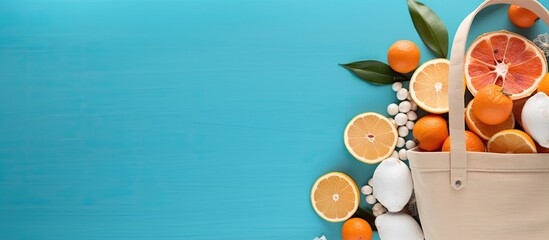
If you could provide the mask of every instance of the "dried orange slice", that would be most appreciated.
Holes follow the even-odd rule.
[[[515,127],[515,121],[514,114],[511,114],[503,123],[496,125],[489,125],[482,122],[473,114],[472,107],[474,100],[473,98],[468,104],[465,110],[465,120],[467,125],[469,129],[477,135],[484,140],[488,140],[495,134],[503,130],[512,129]]]
[[[490,138],[487,145],[488,152],[505,153],[537,153],[536,146],[533,140],[529,135],[522,131],[514,129],[508,129],[497,133]]]
[[[338,172],[330,172],[317,179],[312,188],[310,197],[313,208],[318,215],[324,219],[331,222],[341,222],[348,219],[357,211],[360,200],[360,195],[359,190],[355,182],[346,174]]]
[[[446,59],[439,58],[428,61],[421,65],[413,74],[409,85],[411,97],[417,105],[426,111],[431,113],[440,114],[448,112],[449,108],[448,97],[448,87],[449,61]]]
[[[392,123],[385,117],[377,113],[371,112],[366,112],[356,116],[349,122],[344,131],[344,142],[347,149],[355,158],[365,163],[374,164],[379,162],[389,157],[393,152],[397,143],[398,135],[395,125]]]
[[[483,86],[495,84],[503,87],[507,93],[511,94],[512,100],[523,98],[528,96],[537,88],[539,83],[547,72],[547,62],[543,52],[529,40],[522,36],[514,33],[502,30],[503,31],[491,32],[482,35],[473,42],[466,53],[465,64],[465,75],[468,89],[474,96]]]

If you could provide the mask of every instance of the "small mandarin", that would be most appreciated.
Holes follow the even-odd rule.
[[[538,86],[538,92],[543,92],[549,95],[549,73],[547,73],[540,82]]]
[[[342,240],[371,240],[373,234],[372,229],[368,222],[360,218],[353,218],[349,219],[343,224],[342,229]]]
[[[429,114],[419,119],[415,124],[413,130],[413,135],[415,139],[419,142],[419,149],[426,151],[436,151],[440,150],[444,142],[448,136],[448,129],[446,120],[442,117],[438,115],[433,114]]]
[[[476,93],[472,107],[472,111],[476,118],[477,118],[482,122],[489,125],[496,125],[500,124],[504,122],[508,119],[512,112],[513,102],[510,96],[506,95],[502,87],[497,85],[488,85],[483,87]]]
[[[395,71],[401,73],[407,73],[412,71],[418,67],[420,60],[420,51],[418,47],[414,42],[407,40],[399,40],[392,45],[388,50],[387,56],[388,62],[391,68]]]
[[[525,8],[521,7],[517,5],[510,5],[509,9],[508,10],[508,17],[511,22],[516,26],[520,28],[527,28],[532,27],[539,18],[536,14]]]
[[[481,139],[477,135],[470,131],[465,130],[465,135],[466,151],[475,152],[484,152],[485,150],[485,145]],[[445,141],[442,147],[442,151],[445,152],[450,151],[450,137],[448,137]]]

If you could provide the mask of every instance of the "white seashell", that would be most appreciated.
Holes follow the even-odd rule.
[[[373,195],[367,195],[365,199],[365,201],[369,204],[375,204],[377,201],[375,196]]]
[[[401,126],[405,125],[408,120],[408,118],[406,114],[402,113],[398,113],[398,115],[397,113],[395,117],[395,121],[397,125],[397,126]]]
[[[399,106],[397,104],[393,103],[392,103],[388,105],[387,110],[388,114],[392,116],[397,115],[395,114],[399,113]]]
[[[380,163],[374,172],[373,181],[373,195],[381,204],[387,208],[389,212],[399,212],[407,204],[412,194],[413,188],[412,179],[410,170],[406,164],[396,158],[388,158]]]
[[[409,132],[409,129],[407,127],[403,126],[402,126],[398,128],[398,133],[400,137],[404,137],[408,136]]]
[[[539,92],[528,99],[523,108],[522,113],[522,125],[526,132],[541,146],[545,148],[549,148],[549,97],[543,92]]]
[[[410,111],[411,109],[411,105],[410,101],[402,101],[398,106],[399,111],[402,113],[406,113]]]
[[[397,99],[402,101],[406,99],[407,99],[407,98],[409,94],[408,95],[408,90],[404,88],[400,88],[402,89],[398,90],[397,95],[396,93]]]
[[[417,113],[413,110],[410,111],[406,113],[406,114],[408,118],[408,120],[413,121],[417,120]]]
[[[417,143],[416,142],[412,140],[408,140],[405,145],[407,149],[411,149],[417,146]]]
[[[421,228],[417,222],[410,216],[404,213],[389,213],[378,216],[375,221],[375,224],[378,230],[379,235],[381,240],[424,240],[424,236]]]
[[[373,191],[372,187],[368,185],[364,185],[363,187],[362,185],[361,191],[363,195],[371,195]]]
[[[408,160],[407,155],[407,150],[405,149],[400,149],[399,152],[399,159],[405,161],[403,160]]]
[[[412,121],[408,121],[406,124],[406,127],[410,130],[412,130],[415,125],[416,124]]]
[[[395,145],[399,148],[403,147],[405,144],[405,139],[400,137],[399,137],[397,141],[397,145]]]
[[[316,237],[312,240],[327,240],[327,237],[326,239],[325,235],[320,236],[322,237]]]
[[[402,82],[395,82],[394,84],[393,82],[392,89],[392,90],[396,92],[400,90],[401,89],[403,85]]]

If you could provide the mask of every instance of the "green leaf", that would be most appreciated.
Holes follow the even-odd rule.
[[[411,17],[415,28],[424,43],[436,54],[441,57],[446,58],[448,50],[448,32],[446,27],[440,18],[430,8],[423,4],[414,0],[408,0],[408,6]]]
[[[405,76],[392,70],[390,66],[384,63],[378,61],[372,60],[367,60],[365,61],[361,61],[345,64],[339,64],[343,67],[349,70],[361,79],[371,83],[380,85],[387,84],[391,84],[398,81],[410,80]]]

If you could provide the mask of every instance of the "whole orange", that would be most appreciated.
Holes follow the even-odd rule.
[[[420,61],[420,51],[418,47],[414,42],[407,40],[399,40],[392,45],[388,50],[387,56],[388,62],[391,68],[395,71],[401,73],[407,73],[412,71],[417,68]]]
[[[485,150],[485,145],[481,139],[474,133],[470,131],[465,130],[465,135],[466,151],[475,152],[484,152]],[[445,152],[450,151],[450,137],[448,137],[444,142],[441,151]]]
[[[538,86],[538,92],[543,92],[549,95],[549,73],[547,73],[540,82]]]
[[[419,149],[426,151],[436,151],[440,150],[444,142],[448,136],[448,129],[446,120],[442,117],[434,114],[430,114],[423,117],[418,120],[415,124],[413,130],[413,136],[419,143]]]
[[[360,218],[350,218],[343,224],[342,229],[342,240],[371,240],[373,235],[371,226],[368,223],[368,222]]]
[[[536,14],[525,8],[521,7],[517,5],[511,5],[508,10],[508,17],[511,22],[516,26],[520,28],[528,28],[534,25],[538,18]]]
[[[474,115],[482,122],[489,125],[497,125],[503,123],[511,114],[513,106],[512,98],[506,95],[502,87],[497,85],[488,85],[483,87],[479,90],[475,96],[474,101],[472,105],[472,110]]]

